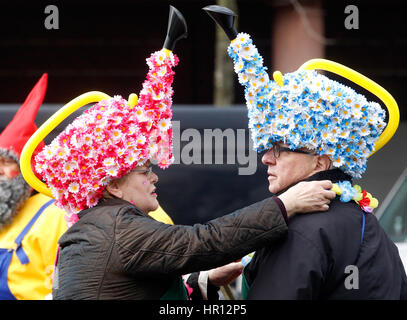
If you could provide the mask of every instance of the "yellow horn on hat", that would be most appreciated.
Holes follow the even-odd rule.
[[[360,73],[348,67],[332,61],[324,59],[311,59],[303,64],[298,70],[312,70],[319,69],[331,72],[339,75],[347,79],[352,81],[377,96],[387,107],[389,119],[387,126],[378,139],[375,144],[375,149],[369,156],[369,157],[384,146],[392,137],[398,128],[400,117],[398,105],[392,95],[386,90],[378,84]]]
[[[277,84],[281,87],[284,86],[284,81],[282,73],[279,71],[275,71],[273,74],[273,78]]]
[[[71,114],[80,108],[90,103],[98,102],[104,99],[108,99],[111,97],[104,93],[96,91],[93,91],[82,94],[65,105],[54,114],[45,122],[37,130],[30,138],[25,145],[22,151],[20,161],[20,166],[21,172],[24,178],[29,185],[39,192],[49,196],[53,197],[50,189],[41,181],[34,174],[31,167],[31,160],[34,151],[42,140],[54,129]]]
[[[129,95],[128,104],[130,109],[132,109],[137,105],[138,101],[138,96],[135,94],[133,93]]]

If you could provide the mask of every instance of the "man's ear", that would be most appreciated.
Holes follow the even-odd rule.
[[[119,186],[119,182],[116,180],[112,180],[114,181],[110,181],[106,187],[106,190],[112,195],[118,198],[122,198],[123,194],[123,193],[120,187]]]
[[[320,156],[317,156],[315,167],[315,170],[318,171],[324,171],[329,170],[331,163],[331,161],[329,157],[330,156],[324,155]]]

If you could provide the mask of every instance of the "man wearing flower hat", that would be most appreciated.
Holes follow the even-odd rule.
[[[47,74],[44,74],[28,96],[12,120],[0,135],[0,272],[0,299],[4,300],[25,299],[32,300],[43,299],[51,293],[52,287],[51,280],[57,248],[57,242],[60,236],[66,231],[67,227],[64,217],[64,211],[58,208],[53,204],[54,200],[42,194],[31,195],[32,189],[24,180],[19,169],[19,161],[21,152],[26,142],[35,131],[36,127],[34,122],[37,112],[43,101],[47,85]]]
[[[204,8],[214,20],[222,26],[232,41],[228,49],[229,56],[233,59],[235,71],[238,75],[239,81],[245,88],[245,96],[248,108],[249,126],[254,147],[258,152],[265,151],[261,161],[267,166],[269,192],[278,195],[299,182],[329,179],[333,182],[337,198],[332,203],[326,215],[312,214],[290,218],[288,237],[277,246],[264,247],[256,252],[253,258],[244,270],[243,295],[249,299],[407,299],[407,280],[404,268],[395,245],[387,236],[372,213],[378,202],[373,196],[353,183],[351,179],[360,178],[365,170],[368,156],[375,151],[375,144],[385,127],[385,112],[378,103],[369,101],[360,93],[315,71],[303,69],[283,75],[279,71],[273,74],[274,81],[270,79],[263,64],[263,60],[248,34],[236,32],[233,28],[234,13],[224,7],[210,6]]]

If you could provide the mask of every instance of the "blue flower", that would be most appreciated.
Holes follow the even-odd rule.
[[[351,201],[356,194],[356,190],[354,189],[349,181],[343,181],[338,183],[338,186],[341,188],[342,192],[340,199],[340,201],[344,202],[348,202]]]

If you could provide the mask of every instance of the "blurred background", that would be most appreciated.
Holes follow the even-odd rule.
[[[35,83],[45,71],[49,74],[48,91],[37,118],[37,125],[41,124],[57,109],[84,92],[95,90],[127,98],[130,93],[138,93],[148,71],[145,59],[153,52],[161,49],[165,37],[170,3],[183,13],[188,25],[189,38],[178,42],[174,51],[180,58],[174,82],[174,120],[179,121],[180,139],[175,151],[181,154],[185,147],[195,150],[201,149],[202,160],[206,154],[213,159],[206,163],[176,164],[164,171],[156,170],[160,178],[158,185],[160,203],[176,223],[190,224],[209,220],[269,196],[266,169],[258,157],[254,174],[239,175],[239,169],[249,164],[227,163],[227,154],[249,156],[246,110],[242,88],[239,84],[226,50],[229,41],[201,8],[207,5],[218,4],[228,7],[238,14],[236,29],[251,35],[271,74],[276,69],[284,73],[294,71],[307,60],[313,58],[326,58],[353,68],[382,85],[392,94],[398,103],[401,117],[399,129],[389,143],[369,159],[367,171],[358,183],[382,202],[406,167],[407,115],[407,63],[405,56],[407,45],[407,27],[401,0],[372,1],[284,0],[257,0],[179,1],[143,0],[87,1],[61,1],[11,1],[0,3],[0,131],[9,122]],[[205,129],[232,129],[235,134],[228,137],[237,139],[237,129],[245,130],[245,147],[226,150],[227,136],[219,151],[223,153],[223,162],[215,164],[215,142],[212,149],[204,149],[207,144],[182,134],[187,130],[197,129],[203,140]],[[54,11],[44,12],[50,4],[57,8],[58,21],[48,21],[56,28],[47,30],[45,21]],[[49,143],[62,126],[46,139]],[[366,93],[371,100],[377,100],[375,96]]]

